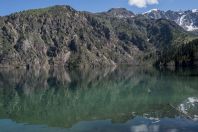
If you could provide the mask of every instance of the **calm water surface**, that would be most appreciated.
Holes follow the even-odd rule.
[[[0,69],[0,132],[164,132],[198,132],[198,69],[194,68],[188,69],[169,70],[167,69],[159,70],[151,68],[144,68],[129,67],[125,68],[118,68],[83,70],[67,71],[63,69],[59,68],[50,71],[38,70],[16,70]]]

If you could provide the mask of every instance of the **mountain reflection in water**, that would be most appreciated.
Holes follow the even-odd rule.
[[[198,109],[196,100],[193,105],[189,105],[188,100],[191,99],[196,99],[198,96],[198,82],[197,69],[190,70],[180,69],[175,71],[165,70],[158,70],[151,68],[124,67],[126,68],[93,69],[91,70],[72,70],[68,72],[64,69],[59,68],[48,71],[42,70],[38,71],[31,70],[27,71],[23,70],[15,70],[1,69],[0,74],[0,119],[0,128],[3,130],[11,129],[7,126],[13,126],[17,131],[17,125],[25,128],[29,126],[22,123],[30,123],[29,128],[33,127],[32,131],[35,131],[33,126],[47,125],[46,131],[61,131],[64,129],[74,131],[93,131],[96,127],[98,131],[150,131],[177,130],[184,130],[188,128],[192,131],[198,131],[197,122]],[[185,113],[182,113],[182,105],[186,106],[184,110],[189,112]],[[41,131],[45,131],[43,127],[37,129]]]

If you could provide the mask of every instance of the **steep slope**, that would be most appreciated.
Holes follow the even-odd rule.
[[[111,10],[106,13],[99,13],[95,14],[84,12],[79,12],[68,6],[56,6],[47,8],[35,10],[31,10],[13,14],[12,15],[0,18],[0,65],[5,67],[9,66],[18,67],[22,66],[27,68],[31,67],[42,68],[40,67],[48,68],[51,66],[67,66],[71,68],[76,67],[118,65],[122,64],[139,65],[147,64],[152,65],[158,61],[158,53],[175,45],[179,45],[189,41],[194,37],[190,35],[175,23],[174,22],[163,19],[158,20],[150,19],[141,15],[130,17],[116,17],[127,11],[123,9],[119,10],[115,9]],[[128,16],[133,15],[133,13],[129,13]]]

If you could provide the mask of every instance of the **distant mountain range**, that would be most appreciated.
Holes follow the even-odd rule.
[[[55,6],[47,8],[31,10],[15,13],[8,16],[0,17],[0,67],[24,67],[28,68],[32,67],[41,68],[49,68],[55,66],[65,66],[70,68],[79,67],[93,67],[100,66],[135,65],[161,65],[165,66],[170,65],[178,66],[183,65],[198,65],[198,36],[185,30],[195,31],[197,27],[197,10],[181,12],[175,12],[169,11],[165,12],[157,10],[152,10],[143,14],[136,14],[123,8],[115,8],[106,12],[98,13],[83,12],[77,11],[69,6]],[[175,23],[176,21],[179,25]]]
[[[170,11],[164,11],[157,9],[153,9],[141,14],[134,14],[133,12],[129,11],[124,8],[114,8],[110,10],[109,11],[104,13],[105,15],[105,13],[112,16],[120,18],[125,18],[134,17],[139,15],[143,15],[149,18],[154,19],[167,19],[176,22],[179,26],[183,27],[186,31],[198,31],[198,9],[189,10],[185,11],[174,11],[168,10]]]
[[[171,20],[175,22],[186,30],[189,31],[195,31],[197,30],[198,32],[198,9],[189,10],[185,11],[171,11],[171,10],[164,12],[166,11],[162,11],[157,9],[153,9],[149,11],[144,13],[143,15],[147,16],[147,17],[155,19],[159,19],[162,18]]]

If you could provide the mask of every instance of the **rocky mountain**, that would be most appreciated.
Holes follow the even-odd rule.
[[[153,19],[158,19],[162,18],[171,20],[175,22],[186,30],[189,31],[198,31],[198,9],[189,10],[185,11],[171,11],[171,10],[164,12],[166,11],[162,11],[157,9],[153,9],[149,11],[144,13],[143,15]]]
[[[102,12],[101,14],[106,15],[113,17],[122,18],[126,18],[135,17],[135,14],[132,12],[124,8],[114,8],[110,9],[110,10],[106,12]]]
[[[65,66],[71,68],[78,67],[82,67],[82,68],[90,66],[94,67],[99,66],[114,66],[126,64],[131,65],[190,65],[197,64],[198,57],[197,53],[198,49],[197,41],[193,40],[198,37],[190,34],[184,30],[174,22],[166,19],[151,19],[143,15],[135,15],[131,12],[124,9],[112,9],[107,12],[99,13],[79,12],[68,6],[54,6],[48,8],[24,11],[12,14],[8,16],[0,17],[0,67],[6,67],[47,68],[55,66]],[[181,48],[182,50],[175,52],[176,50]]]

